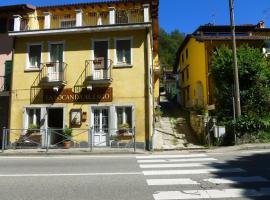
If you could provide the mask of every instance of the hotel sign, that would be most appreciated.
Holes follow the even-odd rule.
[[[93,88],[92,90],[88,90],[84,87],[80,93],[73,93],[72,88],[68,88],[60,90],[56,92],[51,89],[44,89],[43,92],[43,102],[46,103],[89,103],[108,102],[112,102],[112,97],[113,95],[112,88],[108,87],[110,88]]]

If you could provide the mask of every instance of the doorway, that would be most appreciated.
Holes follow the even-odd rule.
[[[63,120],[64,122],[63,115],[63,108],[48,108],[47,112],[48,114],[48,129],[52,130],[49,138],[50,145],[54,145],[58,146],[63,140],[62,132],[63,126]]]
[[[93,112],[93,125],[94,131],[93,135],[94,143],[95,146],[106,146],[108,137],[109,137],[109,110],[110,109],[102,107],[104,108],[94,108],[92,112]]]
[[[59,43],[60,44],[50,44],[50,60],[53,64],[53,67],[49,67],[48,72],[49,81],[63,81],[63,44]]]
[[[108,41],[94,41],[94,59],[95,61],[93,67],[94,67],[93,72],[94,72],[93,76],[94,80],[97,80],[108,79]]]

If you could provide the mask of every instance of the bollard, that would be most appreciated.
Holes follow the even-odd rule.
[[[92,129],[91,131],[92,128],[92,127],[88,129],[88,141],[89,151],[92,152],[92,136],[91,138],[92,134]]]
[[[136,128],[134,126],[133,131],[134,145],[134,152],[136,152]]]
[[[3,127],[2,138],[2,154],[4,152],[5,148],[5,141],[6,129],[7,128]]]
[[[48,153],[49,147],[49,139],[50,129],[47,129],[46,127],[45,131],[45,135],[46,139],[45,138],[46,144],[45,143],[46,146],[46,153]]]

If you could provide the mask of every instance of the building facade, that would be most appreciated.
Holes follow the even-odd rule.
[[[0,126],[1,130],[0,141],[2,140],[2,127],[8,127],[9,112],[10,92],[10,86],[12,66],[12,59],[13,47],[14,43],[13,42],[13,37],[8,36],[8,31],[13,30],[13,16],[16,12],[16,14],[24,14],[34,9],[33,7],[26,5],[17,5],[13,6],[4,6],[0,7],[0,64],[0,119]],[[0,143],[2,146],[2,141]]]
[[[214,96],[214,85],[209,74],[211,61],[211,58],[216,48],[222,45],[232,45],[230,26],[226,26],[204,25],[206,26],[201,26],[191,34],[186,36],[177,53],[177,63],[173,70],[178,73],[179,77],[178,84],[180,87],[179,95],[181,98],[181,105],[186,108],[192,108],[196,106],[213,109],[215,101]],[[270,29],[264,27],[263,22],[256,25],[246,25],[236,26],[236,40],[237,46],[244,44],[248,44],[255,47],[262,48],[262,52],[268,52],[268,48],[264,48],[267,40],[269,41]]]
[[[91,129],[93,133],[93,146],[110,146],[112,136],[123,126],[136,131],[136,142],[138,147],[146,148],[150,147],[153,130],[153,109],[158,99],[159,76],[158,78],[159,65],[157,52],[158,8],[158,0],[146,0],[144,1],[107,1],[96,3],[88,3],[39,7],[23,16],[17,14],[14,18],[14,30],[9,32],[9,36],[16,38],[14,52],[12,82],[11,104],[10,129],[22,129],[26,130],[32,127],[36,129],[56,129],[59,134],[49,139],[49,143],[56,145],[61,143],[62,130],[67,126],[75,130]],[[46,142],[44,132],[40,131],[40,142],[43,146]],[[79,136],[76,140],[82,143],[86,140],[85,136]],[[20,136],[10,136],[11,143],[17,140]],[[23,130],[20,135],[26,134]]]

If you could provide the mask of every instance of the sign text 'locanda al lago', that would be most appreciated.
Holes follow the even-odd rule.
[[[93,88],[92,90],[88,90],[84,87],[80,93],[73,93],[72,88],[68,88],[60,90],[56,92],[51,89],[44,89],[43,92],[43,102],[46,103],[86,103],[107,102],[112,102],[112,98],[113,94],[112,88],[108,87],[110,88]]]

